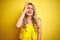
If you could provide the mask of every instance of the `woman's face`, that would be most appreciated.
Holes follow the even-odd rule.
[[[33,6],[29,4],[27,6],[26,15],[28,16],[32,16],[33,14]]]

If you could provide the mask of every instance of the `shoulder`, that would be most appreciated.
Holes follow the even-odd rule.
[[[39,18],[37,18],[37,22],[40,23],[41,23],[41,19]]]
[[[37,18],[37,23],[39,28],[41,28],[41,19],[39,18]]]

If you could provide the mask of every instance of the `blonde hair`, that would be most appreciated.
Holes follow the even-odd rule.
[[[32,3],[28,3],[28,4],[33,6],[33,11],[32,20],[33,26],[36,32],[37,32],[38,27],[36,15],[35,8],[33,4]],[[25,18],[24,16],[22,27],[25,28],[26,28],[27,20],[26,19],[27,15],[25,13]]]

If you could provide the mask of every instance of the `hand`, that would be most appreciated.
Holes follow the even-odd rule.
[[[27,10],[28,2],[26,2],[25,7],[25,12]]]
[[[23,12],[23,15],[25,15],[27,9],[28,3],[28,1],[25,5]]]

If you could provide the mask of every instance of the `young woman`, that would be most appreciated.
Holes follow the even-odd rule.
[[[18,21],[17,22],[16,27],[19,28],[20,28],[20,34],[19,39],[22,40],[41,40],[41,21],[36,17],[35,8],[33,4],[31,3],[26,3],[25,7],[24,8],[23,12],[20,17]]]

